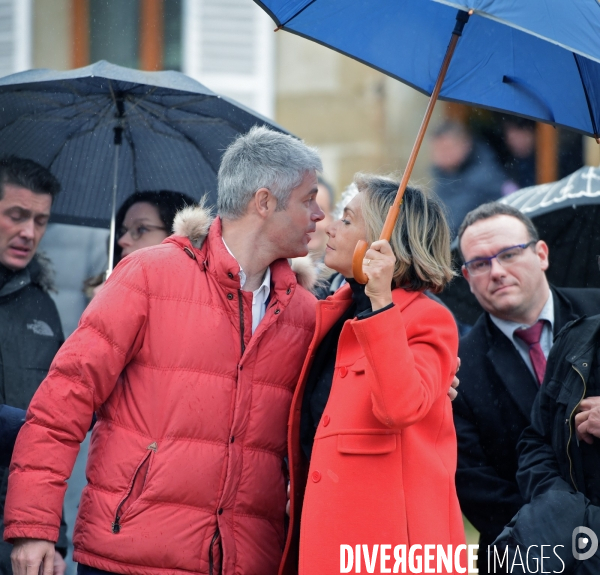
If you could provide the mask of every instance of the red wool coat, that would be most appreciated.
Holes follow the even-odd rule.
[[[210,221],[206,213],[187,213],[184,226],[196,241],[174,236],[158,246],[138,251],[123,260],[83,315],[79,327],[58,353],[45,380],[34,397],[14,452],[5,511],[5,540],[21,537],[57,540],[63,496],[77,452],[96,410],[99,419],[93,430],[86,473],[89,484],[83,491],[74,536],[74,560],[110,572],[145,575],[208,574],[211,548],[217,574],[222,547],[224,575],[276,575],[284,544],[286,489],[283,461],[286,454],[286,425],[293,392],[314,328],[314,297],[299,285],[286,259],[272,263],[272,289],[266,315],[251,337],[251,293],[239,291],[238,266],[221,241],[220,220],[216,219],[200,249]]]
[[[367,319],[347,321],[340,336],[331,393],[317,430],[309,470],[300,446],[299,433],[303,393],[313,357],[321,340],[351,303],[351,289],[345,286],[333,296],[317,304],[317,326],[292,404],[288,434],[291,475],[291,525],[280,573],[291,574],[295,572],[299,544],[299,575],[329,575],[340,572],[340,545],[369,545],[369,557],[374,545],[452,544],[453,548],[465,542],[462,518],[454,484],[457,456],[457,446],[448,391],[456,369],[458,338],[455,322],[448,310],[424,295],[399,289],[393,290],[394,307]],[[374,573],[380,573],[379,555]],[[387,562],[387,568],[393,568],[394,559]],[[461,557],[462,564],[467,563],[464,551]]]

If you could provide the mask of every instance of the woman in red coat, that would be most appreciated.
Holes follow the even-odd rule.
[[[439,292],[451,278],[449,230],[439,203],[421,191],[408,187],[391,243],[376,241],[399,184],[390,178],[360,175],[355,179],[360,193],[345,207],[343,219],[330,225],[325,264],[344,275],[349,282],[325,301],[318,302],[316,330],[293,401],[289,425],[291,484],[291,524],[281,573],[294,573],[299,559],[299,575],[331,575],[335,573],[381,573],[418,571],[452,573],[456,548],[466,542],[454,481],[457,451],[450,401],[447,394],[457,368],[458,335],[454,320],[449,311],[422,292]],[[370,281],[363,287],[352,279],[352,252],[359,238],[372,242],[362,265]],[[437,561],[438,544],[450,555],[450,571]],[[463,546],[457,551],[461,568],[468,563]]]

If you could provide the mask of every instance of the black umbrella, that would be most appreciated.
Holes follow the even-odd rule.
[[[600,274],[596,257],[600,252],[600,168],[584,167],[569,176],[557,182],[526,188],[504,198],[503,202],[517,208],[533,220],[541,237],[549,245],[550,265],[546,275],[550,282],[559,287],[600,287]],[[460,322],[472,325],[482,311],[463,277],[454,280],[441,296]],[[457,269],[462,263],[458,257],[457,246],[453,244],[453,254]]]
[[[12,154],[34,160],[49,168],[58,177],[63,189],[53,208],[52,221],[64,223],[110,228],[114,235],[114,208],[135,191],[168,189],[186,193],[197,199],[207,194],[213,204],[216,199],[216,176],[223,151],[236,136],[247,131],[254,125],[264,125],[283,131],[278,125],[230,99],[220,96],[194,80],[178,72],[142,72],[101,61],[84,68],[62,72],[50,70],[32,70],[0,78],[0,155]]]

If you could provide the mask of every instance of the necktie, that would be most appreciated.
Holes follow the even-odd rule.
[[[529,347],[529,354],[539,385],[543,382],[546,366],[546,358],[543,352],[540,344],[540,340],[544,325],[544,320],[540,320],[532,326],[526,329],[518,330],[514,331],[514,336],[525,342]]]

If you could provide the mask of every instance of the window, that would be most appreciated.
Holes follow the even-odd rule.
[[[89,56],[85,63],[89,63],[104,60],[123,66],[148,70],[156,70],[167,69],[180,71],[182,67],[182,8],[183,0],[75,0],[76,10],[74,21],[76,36],[84,38]],[[77,66],[85,64],[75,56]]]

